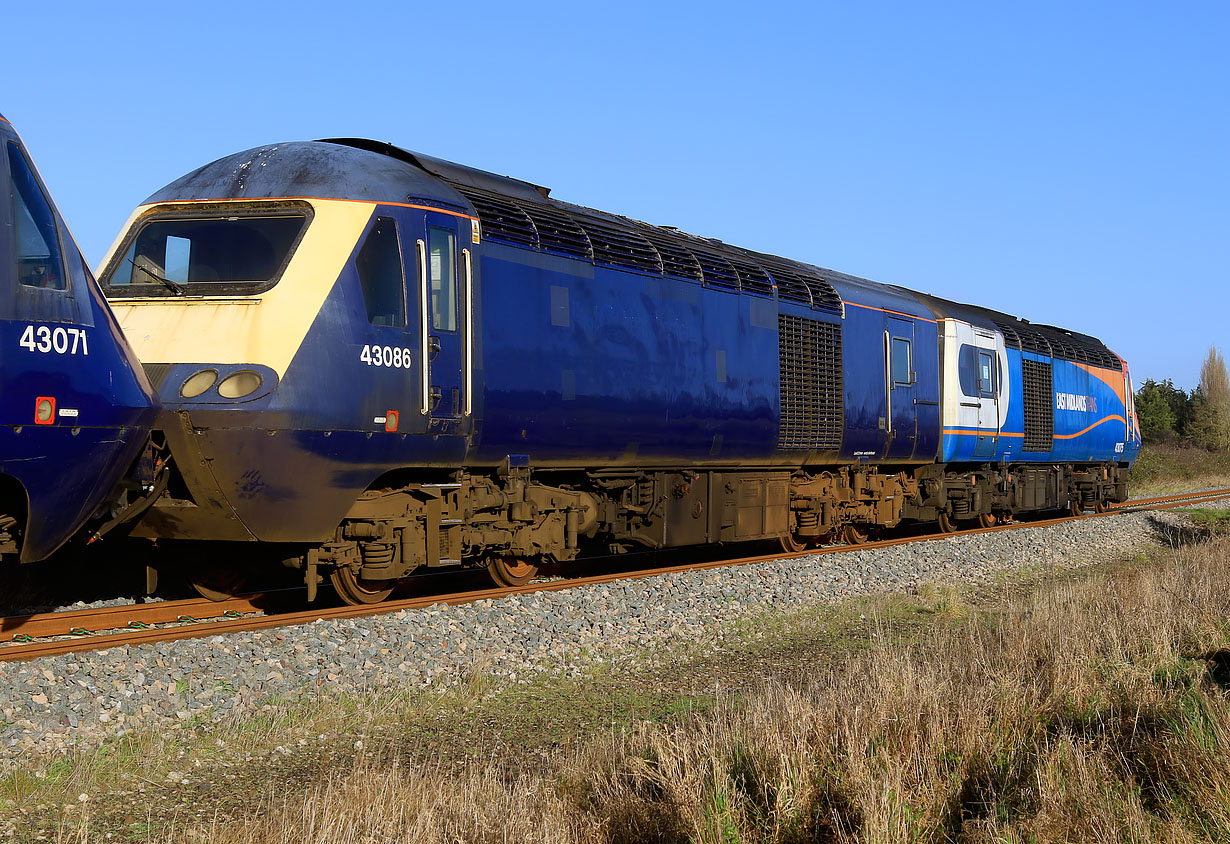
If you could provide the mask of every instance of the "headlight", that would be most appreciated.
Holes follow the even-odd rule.
[[[185,380],[180,390],[180,395],[185,398],[194,398],[204,393],[217,381],[219,373],[214,369],[205,369],[194,374]]]
[[[239,370],[221,381],[217,390],[220,396],[233,399],[245,397],[259,389],[262,384],[262,376],[257,372],[250,370]]]

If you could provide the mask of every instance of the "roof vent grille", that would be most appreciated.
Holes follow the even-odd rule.
[[[532,246],[536,245],[536,235],[534,226],[529,217],[515,204],[501,195],[462,185],[454,182],[450,184],[469,200],[479,217],[483,236],[517,245]]]
[[[631,227],[618,225],[595,216],[585,216],[575,215],[575,219],[585,231],[592,246],[595,262],[646,271],[657,274],[662,272],[662,264],[653,245]]]
[[[586,234],[568,214],[545,203],[527,203],[520,206],[533,222],[538,234],[538,244],[545,249],[585,258],[592,258],[593,254]]]

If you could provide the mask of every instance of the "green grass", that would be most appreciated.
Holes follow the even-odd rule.
[[[1188,517],[1196,526],[1205,528],[1214,533],[1225,533],[1230,532],[1230,509],[1216,509],[1182,508],[1178,510]]]

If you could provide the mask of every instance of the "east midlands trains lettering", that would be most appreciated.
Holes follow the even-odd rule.
[[[1068,393],[1055,393],[1055,410],[1070,410],[1091,413],[1097,413],[1098,407],[1098,401],[1096,396],[1079,395]]]

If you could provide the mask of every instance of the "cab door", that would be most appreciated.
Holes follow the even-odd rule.
[[[888,406],[889,434],[885,458],[907,460],[913,457],[917,438],[916,376],[913,321],[889,317],[885,334],[886,391]]]
[[[472,374],[473,368],[473,258],[463,235],[470,235],[468,220],[450,214],[428,211],[422,215],[420,233],[415,244],[420,347],[419,361],[425,361],[421,384],[420,411],[428,420],[429,431],[438,434],[468,434],[471,430],[473,394]]]
[[[999,386],[1000,378],[995,336],[974,330],[976,373],[975,385],[978,407],[978,429],[973,457],[977,459],[990,459],[996,454],[1000,432]]]
[[[362,346],[359,361],[366,365],[361,380],[364,424],[382,424],[388,432],[423,433],[427,425],[417,414],[419,337],[414,300],[415,281],[413,239],[413,232],[417,230],[417,221],[407,218],[400,208],[382,208],[372,219],[360,243],[354,260],[366,316],[355,341]]]

